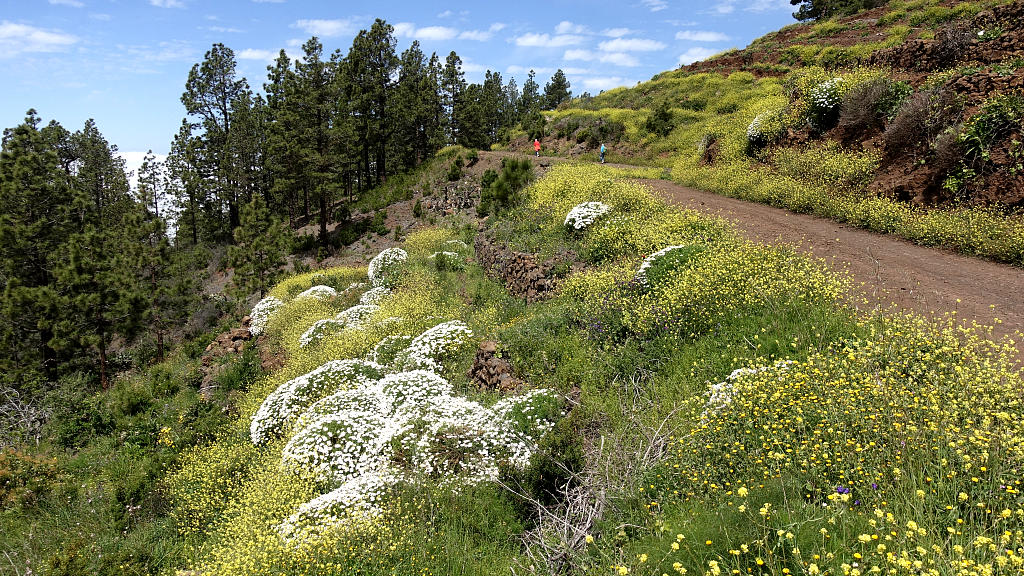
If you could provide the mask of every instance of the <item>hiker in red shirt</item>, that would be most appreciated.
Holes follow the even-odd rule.
[[[539,139],[535,139],[533,145],[535,151],[535,155],[539,157],[539,153],[541,148],[541,143],[540,145]]]

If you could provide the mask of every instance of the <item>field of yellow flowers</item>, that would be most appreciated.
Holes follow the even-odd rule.
[[[803,574],[1024,574],[1024,399],[1014,343],[989,340],[985,328],[888,312],[865,316],[847,306],[848,279],[789,247],[756,245],[740,240],[725,222],[667,206],[630,178],[639,174],[600,166],[560,165],[525,191],[525,206],[487,219],[484,232],[457,217],[408,236],[402,248],[383,252],[365,267],[323,270],[286,279],[253,312],[254,327],[288,358],[285,366],[251,387],[234,421],[213,444],[192,451],[167,480],[192,569],[204,574]],[[554,261],[560,287],[555,297],[528,306],[485,275],[473,259],[473,236],[478,233]],[[481,389],[467,375],[480,340],[493,340],[525,385],[510,394]]]

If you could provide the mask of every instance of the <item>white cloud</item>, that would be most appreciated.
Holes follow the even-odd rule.
[[[561,35],[551,36],[547,34],[529,33],[515,38],[514,41],[517,46],[528,47],[536,47],[555,48],[573,45],[577,45],[583,42],[584,37],[576,35]]]
[[[614,38],[618,38],[629,34],[633,32],[631,29],[622,27],[620,28],[612,28],[601,31],[601,35],[608,37]]]
[[[640,66],[640,61],[633,56],[622,52],[600,53],[596,53],[592,51],[583,49],[569,49],[563,55],[563,59],[569,61],[579,60],[586,61],[597,61],[606,64],[628,67]]]
[[[789,0],[752,0],[744,10],[755,12],[762,12],[774,10],[784,10],[788,11],[792,10],[792,6]]]
[[[682,65],[687,65],[695,62],[704,60],[720,51],[720,50],[701,47],[694,47],[689,49],[679,56],[678,63]]]
[[[438,41],[449,40],[458,36],[458,31],[453,28],[438,26],[431,26],[417,29],[413,32],[413,37],[417,39]]]
[[[108,14],[99,13],[89,14],[89,18],[99,21],[109,21],[113,18]]]
[[[563,58],[565,60],[577,60],[590,61],[596,57],[592,51],[583,49],[569,49],[564,53]]]
[[[205,28],[211,32],[222,33],[242,33],[243,31],[239,29],[231,27],[215,26],[211,26]]]
[[[76,8],[81,8],[85,6],[85,4],[78,0],[48,0],[50,5],[61,5],[68,6]]]
[[[395,37],[411,37],[413,32],[415,31],[415,24],[408,22],[400,22],[392,25],[394,32]]]
[[[635,82],[616,76],[611,77],[592,77],[582,79],[581,83],[584,90],[589,91],[600,91],[622,86],[626,86],[634,84]]]
[[[681,31],[676,33],[675,38],[678,40],[683,40],[697,42],[721,42],[728,41],[729,37],[723,33],[711,31],[698,31],[688,30],[686,31]]]
[[[27,25],[14,23],[5,20],[0,23],[0,59],[13,57],[25,52],[59,52],[78,42],[78,37],[56,30],[46,30]]]
[[[149,0],[150,5],[157,7],[164,8],[184,8],[185,6],[183,0]]]
[[[237,53],[237,58],[244,60],[255,60],[267,62],[272,62],[278,57],[279,52],[271,50],[255,49],[248,48],[242,50]]]
[[[441,19],[448,18],[454,15],[453,11],[451,10],[444,10],[444,11],[438,14],[437,13],[437,18]]]
[[[418,28],[413,23],[405,22],[401,22],[393,25],[395,37],[406,37],[420,40],[435,41],[440,41],[449,40],[457,37],[465,39],[478,39],[469,37],[465,38],[455,29],[450,27],[434,26]]]
[[[300,19],[290,26],[302,30],[309,34],[322,37],[329,37],[342,35],[353,34],[357,32],[356,18],[348,18],[346,19]]]
[[[602,51],[611,52],[650,51],[656,51],[663,50],[667,46],[663,43],[655,40],[634,38],[630,39],[622,38],[615,39],[599,43],[599,47]]]
[[[573,23],[569,21],[561,21],[555,28],[556,34],[584,34],[589,33],[587,27],[583,25]]]
[[[735,11],[735,0],[722,0],[713,6],[710,12],[720,14],[729,14]]]
[[[667,0],[641,0],[642,4],[647,7],[653,12],[657,12],[668,8],[668,4]]]
[[[600,62],[625,67],[635,67],[640,65],[640,61],[635,57],[626,53],[616,52],[602,54],[599,58]]]

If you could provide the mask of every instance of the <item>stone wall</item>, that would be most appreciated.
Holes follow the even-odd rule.
[[[538,301],[549,295],[555,289],[555,281],[552,273],[553,263],[538,263],[535,255],[511,250],[493,243],[482,234],[478,234],[474,245],[477,261],[489,275],[502,281],[510,293],[524,299],[529,303]]]

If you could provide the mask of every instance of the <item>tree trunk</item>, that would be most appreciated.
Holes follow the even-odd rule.
[[[320,239],[321,246],[326,254],[328,247],[327,229],[328,211],[327,191],[321,185],[321,190],[319,195],[320,213],[319,223]]]
[[[107,370],[107,358],[105,336],[101,334],[101,337],[99,345],[100,363],[100,370],[101,386],[103,390],[107,390],[109,385]]]

